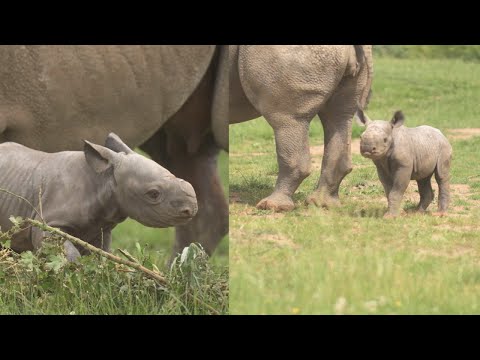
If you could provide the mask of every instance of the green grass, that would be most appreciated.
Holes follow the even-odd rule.
[[[185,256],[179,256],[165,276],[166,284],[160,284],[127,266],[117,264],[97,255],[86,256],[74,263],[68,262],[63,253],[63,240],[51,238],[45,240],[41,249],[34,254],[27,252],[17,254],[6,249],[0,250],[0,314],[193,314],[227,313],[228,309],[228,273],[216,273],[209,264],[207,255],[195,244],[184,250]],[[141,264],[151,270],[158,271],[153,264],[153,256],[138,245],[138,249],[132,253]]]
[[[395,220],[384,220],[382,216],[386,209],[386,200],[373,163],[357,154],[353,155],[354,170],[345,178],[340,191],[342,207],[331,210],[307,208],[303,205],[306,197],[314,188],[319,176],[321,156],[312,156],[312,173],[302,184],[295,194],[296,209],[289,213],[276,214],[270,211],[258,211],[254,205],[273,190],[277,169],[273,132],[263,118],[230,127],[230,313],[235,314],[474,314],[480,313],[478,294],[480,287],[480,165],[479,159],[480,137],[457,139],[450,137],[454,152],[452,168],[452,196],[450,216],[441,218],[411,212],[420,198],[412,181],[403,203],[406,214]],[[480,108],[477,103],[480,92],[480,68],[476,65],[455,60],[396,59],[376,57],[375,62],[374,92],[367,112],[372,119],[389,119],[395,110],[402,109],[407,116],[406,126],[427,124],[437,127],[449,134],[448,129],[480,127]],[[323,132],[317,118],[311,125],[310,146],[320,146],[323,141]],[[436,211],[436,198],[428,210]],[[356,127],[354,137],[363,131]]]
[[[136,273],[130,273],[112,263],[93,256],[82,258],[81,264],[65,264],[61,249],[46,246],[39,254],[33,256],[29,253],[23,253],[20,259],[0,255],[0,314],[211,314],[210,306],[223,315],[228,313],[228,265],[229,239],[226,235],[212,257],[207,260],[201,253],[192,260],[176,266],[171,270],[166,267],[174,241],[174,228],[156,229],[146,227],[132,220],[128,220],[114,228],[112,239],[112,249],[124,249],[139,259],[150,269],[154,263],[165,274],[170,284],[168,289],[161,288],[152,281]],[[228,155],[222,151],[219,158],[220,174],[225,192],[228,195]],[[60,267],[58,271],[51,270],[52,263]]]
[[[477,62],[480,61],[480,46],[476,45],[374,45],[373,48],[374,52],[374,56],[387,56],[399,58],[448,58],[461,59],[467,61]]]

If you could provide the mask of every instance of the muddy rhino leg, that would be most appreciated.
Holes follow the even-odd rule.
[[[420,195],[420,200],[419,204],[417,208],[417,211],[422,212],[426,211],[428,207],[432,201],[434,197],[433,191],[431,183],[431,176],[429,177],[421,180],[417,180],[418,188]]]
[[[308,134],[310,121],[304,120],[297,121],[293,119],[267,118],[267,120],[274,129],[279,172],[274,191],[271,195],[257,203],[257,208],[262,209],[269,209],[277,211],[291,211],[294,207],[294,203],[292,199],[293,194],[301,183],[310,173],[310,155]]]
[[[329,111],[323,112],[319,114],[324,128],[324,152],[320,177],[315,190],[312,194],[307,197],[306,203],[328,208],[340,205],[339,194],[338,194],[340,184],[346,175],[352,171],[351,150],[351,137],[352,121],[354,110],[349,111],[336,108]]]
[[[166,138],[164,133],[160,131],[141,147],[145,151],[156,161],[163,165],[176,176],[190,182],[194,189],[197,197],[198,207],[197,215],[186,224],[176,227],[176,237],[171,260],[187,246],[194,242],[199,242],[210,256],[221,240],[228,232],[228,205],[223,190],[217,168],[217,159],[219,150],[209,134],[197,151],[190,153],[181,146],[176,146],[174,151],[167,151],[158,145],[167,142],[176,145],[180,144],[180,140]]]
[[[438,211],[440,214],[444,214],[447,212],[450,200],[450,177],[449,173],[450,167],[450,159],[448,159],[443,162],[442,166],[437,165],[435,172],[435,178],[439,188],[438,203]]]
[[[209,152],[206,148],[207,152],[191,157],[189,162],[181,158],[175,159],[176,165],[173,167],[175,175],[191,183],[195,190],[198,203],[198,213],[190,222],[184,225],[176,227],[176,240],[173,251],[173,257],[182,251],[184,247],[189,246],[192,242],[196,242],[200,243],[208,254],[212,254],[221,240],[228,232],[228,205],[222,188],[220,179],[217,168],[217,164],[218,150],[210,149]]]

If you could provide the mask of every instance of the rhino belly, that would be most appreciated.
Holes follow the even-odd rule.
[[[199,83],[209,66],[214,50],[214,46],[22,46],[0,47],[0,113],[3,131],[0,141],[14,141],[35,149],[51,152],[83,149],[83,139],[102,144],[108,133],[114,131],[130,146],[138,146],[152,136],[185,102]]]
[[[421,162],[419,161],[415,162],[414,165],[411,178],[413,180],[421,180],[429,177],[433,174],[435,170],[436,162],[432,159],[422,159],[425,160]]]

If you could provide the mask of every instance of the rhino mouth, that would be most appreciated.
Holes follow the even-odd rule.
[[[384,154],[377,151],[367,151],[361,150],[360,152],[363,157],[371,159],[377,159],[382,157],[383,155]]]
[[[195,209],[194,213],[188,214],[177,214],[173,216],[163,216],[160,218],[155,219],[135,218],[133,219],[145,226],[156,228],[166,228],[185,224],[191,221],[198,211]]]
[[[371,152],[363,151],[365,152],[361,152],[361,155],[367,158],[368,158],[372,157],[372,153]]]

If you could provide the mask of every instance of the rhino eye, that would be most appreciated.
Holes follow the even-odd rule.
[[[155,189],[151,190],[147,192],[147,196],[152,200],[158,200],[160,196],[161,195],[159,191]]]
[[[387,138],[386,138],[383,139],[385,144],[387,142]]]

